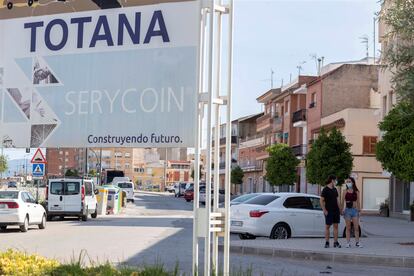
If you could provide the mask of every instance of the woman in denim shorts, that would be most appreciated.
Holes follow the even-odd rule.
[[[343,212],[344,218],[346,222],[346,241],[347,239],[346,249],[351,247],[350,239],[351,229],[351,222],[353,225],[354,231],[356,244],[354,245],[359,248],[362,248],[362,244],[360,243],[359,236],[359,223],[360,201],[360,194],[355,182],[354,178],[350,177],[345,180],[346,187],[346,191],[342,194],[342,204],[346,205]]]

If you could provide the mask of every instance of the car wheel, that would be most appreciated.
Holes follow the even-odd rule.
[[[98,214],[97,213],[97,208],[96,206],[95,212],[92,214],[91,215],[92,218],[95,219],[96,219]]]
[[[7,228],[7,226],[0,226],[0,230],[3,231],[5,231]]]
[[[135,203],[135,200],[133,199],[130,201],[133,203]]]
[[[32,6],[34,1],[32,0],[28,0],[27,3],[29,7]]]
[[[290,237],[289,230],[287,225],[283,223],[277,223],[273,228],[270,237],[272,239],[287,239]]]
[[[26,215],[23,225],[20,226],[20,228],[21,232],[27,232],[29,227],[29,217],[27,216]]]
[[[256,236],[249,234],[239,234],[239,238],[242,240],[252,240],[256,239]]]
[[[13,8],[13,3],[12,2],[8,2],[7,5],[7,7],[9,10]]]
[[[191,200],[187,199],[186,198],[186,202],[191,202]]]
[[[46,227],[46,215],[43,215],[41,223],[38,225],[39,229],[45,229]]]
[[[82,221],[87,221],[88,219],[88,208],[86,211],[86,214],[82,215],[81,218]]]

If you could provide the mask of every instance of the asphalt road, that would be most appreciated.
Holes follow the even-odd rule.
[[[158,195],[137,193],[135,204],[130,203],[122,215],[99,217],[95,220],[90,219],[86,222],[71,219],[49,222],[45,230],[39,230],[35,226],[27,233],[20,233],[16,227],[0,233],[0,250],[13,248],[35,253],[65,261],[77,260],[84,253],[84,263],[110,261],[116,263],[122,263],[134,265],[161,263],[172,270],[177,263],[183,272],[188,274],[191,270],[192,248],[192,204],[168,195]],[[231,254],[231,265],[234,272],[245,271],[251,268],[254,275],[319,275],[323,274],[338,275],[414,275],[414,270],[393,267],[330,264],[329,262],[314,262],[255,256],[245,256],[237,254]],[[204,255],[201,247],[200,253],[201,259]]]

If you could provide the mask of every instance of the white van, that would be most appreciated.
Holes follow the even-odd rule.
[[[134,203],[134,184],[131,182],[117,182],[117,184],[116,186],[126,193],[127,202],[130,201],[133,203]]]
[[[97,203],[96,194],[98,193],[92,180],[82,179],[77,179],[63,178],[61,179],[49,179],[47,189],[47,218],[50,219],[55,216],[63,217],[68,216],[75,216],[80,218],[85,222],[90,214],[92,218],[97,218]]]

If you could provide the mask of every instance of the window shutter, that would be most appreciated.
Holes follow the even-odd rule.
[[[370,152],[370,137],[364,136],[363,137],[363,154],[369,154]]]

